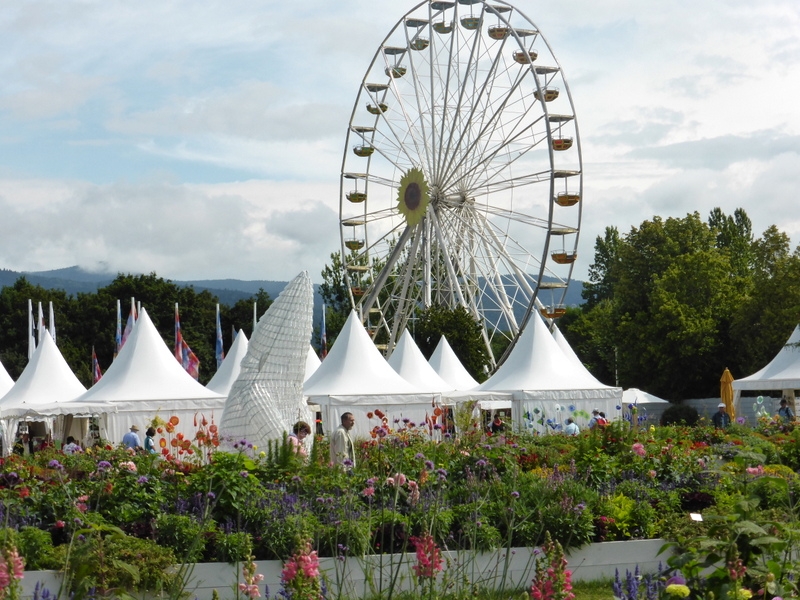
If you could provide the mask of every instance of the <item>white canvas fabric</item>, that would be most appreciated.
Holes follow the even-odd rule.
[[[58,349],[49,332],[45,329],[40,329],[41,341],[17,381],[0,400],[0,426],[4,442],[4,450],[8,452],[13,443],[19,421],[27,415],[39,415],[40,409],[54,403],[68,402],[87,391],[71,370]],[[54,417],[46,414],[42,416],[37,416],[35,420],[45,422],[47,430],[52,431]]]
[[[404,394],[412,394],[421,391],[405,380],[392,369],[377,349],[355,313],[352,311],[326,358],[315,372],[304,384],[304,392],[308,397],[337,395]]]
[[[795,390],[800,389],[800,324],[794,330],[784,346],[767,365],[752,375],[739,379],[734,380],[732,384],[733,389],[737,391],[748,390],[752,391],[781,390]]]
[[[397,428],[405,418],[417,424],[425,422],[425,416],[441,403],[441,394],[432,392],[425,393],[396,373],[376,348],[355,312],[351,313],[326,358],[317,370],[305,383],[304,390],[310,404],[320,405],[324,431],[328,435],[339,426],[341,415],[345,412],[353,412],[356,422],[352,433],[353,437],[364,437],[381,421],[377,418],[369,419],[367,415],[378,409],[385,413],[391,428]]]
[[[668,401],[649,393],[636,388],[631,388],[623,391],[622,401],[625,406],[632,404],[640,405],[651,404],[669,404]]]
[[[388,361],[389,365],[404,379],[411,383],[419,389],[428,392],[445,392],[454,390],[453,386],[440,377],[425,359],[409,332],[405,330]]]
[[[237,334],[220,367],[212,378],[206,385],[207,388],[221,395],[227,396],[236,379],[237,379],[241,369],[241,362],[247,351],[249,344],[248,339],[244,332],[240,330]]]
[[[303,400],[303,383],[309,344],[313,326],[313,288],[307,272],[303,272],[288,284],[258,322],[249,344],[248,350],[241,362],[241,370],[229,393],[220,427],[221,436],[229,440],[245,439],[249,442],[263,446],[270,440],[281,439],[299,419],[311,423],[311,412]],[[258,402],[258,431],[254,431],[252,417],[254,409],[249,403]]]
[[[321,364],[321,361],[313,347],[310,344],[309,347],[306,361],[305,374],[305,381],[318,369]]]
[[[0,361],[0,398],[2,398],[11,388],[14,384],[14,382]]]
[[[479,384],[469,373],[464,367],[450,346],[445,336],[442,336],[428,362],[434,370],[443,380],[447,382],[456,390],[471,390],[477,388]]]
[[[614,415],[622,397],[622,389],[601,384],[581,365],[580,367],[563,352],[538,314],[532,316],[516,345],[507,359],[492,377],[480,386],[479,390],[501,390],[513,392],[512,418],[517,428],[545,431],[553,430],[547,423],[547,419],[551,419],[556,427],[561,426],[566,419],[574,413],[589,413],[595,407],[609,415]]]
[[[156,416],[165,421],[176,415],[181,423],[175,429],[192,440],[196,431],[194,424],[196,416],[203,415],[209,420],[219,416],[224,405],[224,396],[206,388],[188,374],[169,349],[155,327],[146,310],[143,306],[128,339],[117,357],[100,380],[83,395],[74,400],[76,412],[96,404],[110,404],[114,409],[107,413],[101,429],[101,437],[118,444],[132,425],[137,425],[142,436],[147,425]]]

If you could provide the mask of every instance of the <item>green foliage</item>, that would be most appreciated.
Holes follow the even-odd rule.
[[[253,550],[253,543],[251,535],[245,532],[236,532],[226,533],[217,531],[213,541],[213,547],[214,557],[217,561],[222,562],[234,563],[246,561],[251,557]]]
[[[46,312],[48,302],[53,302],[57,331],[57,343],[63,356],[80,381],[87,386],[92,384],[91,351],[93,347],[103,368],[111,364],[115,349],[116,303],[121,300],[123,322],[127,319],[132,297],[143,305],[169,347],[174,344],[174,304],[179,302],[182,335],[201,362],[200,381],[205,384],[215,372],[216,308],[219,299],[208,291],[197,292],[193,287],[181,287],[152,273],[148,275],[119,275],[107,286],[94,293],[80,293],[73,297],[60,290],[48,290],[31,284],[22,276],[14,285],[0,288],[0,345],[2,362],[13,379],[17,379],[27,363],[28,339],[25,333],[28,327],[27,303],[30,298],[34,304],[41,302]],[[223,331],[229,331],[232,325],[251,333],[253,301],[257,301],[261,315],[272,301],[261,289],[253,298],[237,302],[233,307],[220,306]]]
[[[161,546],[169,549],[180,562],[198,562],[204,554],[208,537],[214,526],[210,523],[204,524],[192,516],[175,514],[162,513],[156,518],[155,525],[156,542]]]
[[[36,527],[22,527],[19,531],[16,544],[20,554],[25,559],[26,570],[42,570],[59,569],[62,563],[60,562],[54,547],[50,533],[42,530]]]
[[[691,426],[697,424],[699,417],[697,410],[691,406],[678,404],[673,404],[662,413],[660,423],[662,426],[673,425],[679,425],[683,424]]]
[[[67,556],[66,565],[68,569],[67,581],[69,590],[79,600],[88,597],[93,589],[99,595],[120,595],[126,591],[147,591],[156,592],[173,589],[181,584],[171,568],[176,558],[169,549],[161,547],[153,541],[127,536],[120,529],[105,525],[97,525],[78,531],[80,537],[75,539]]]

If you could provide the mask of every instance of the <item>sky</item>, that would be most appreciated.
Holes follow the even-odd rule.
[[[229,278],[287,280],[306,269],[314,282],[339,246],[339,181],[348,122],[362,77],[386,35],[415,3],[380,0],[307,0],[303,2],[175,0],[24,0],[3,3],[0,25],[0,268],[34,272],[76,265],[92,271],[150,273],[177,280]],[[773,223],[800,245],[800,200],[800,4],[795,0],[642,2],[638,0],[511,0],[545,35],[569,82],[581,135],[584,195],[576,279],[586,279],[596,240],[609,225],[624,233],[654,216],[679,217],[697,210],[703,219],[717,205],[730,215],[739,206],[748,212],[758,236]]]

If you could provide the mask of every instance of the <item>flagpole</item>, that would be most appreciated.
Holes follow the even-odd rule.
[[[32,300],[28,298],[28,359],[31,359],[36,347],[36,342],[33,334],[34,330],[34,325],[32,305]]]
[[[54,316],[54,311],[53,302],[49,300],[49,330],[54,342],[56,341],[56,332]]]

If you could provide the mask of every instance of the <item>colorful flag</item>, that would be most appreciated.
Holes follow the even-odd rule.
[[[102,377],[102,372],[100,368],[98,360],[96,355],[94,346],[92,346],[92,368],[93,384],[96,384]]]
[[[174,353],[177,360],[187,372],[195,379],[199,379],[199,360],[183,338],[181,330],[178,303],[175,303],[175,342]]]
[[[37,339],[39,344],[41,344],[44,332],[46,328],[45,323],[42,305],[41,301],[38,304],[38,320],[37,329],[38,335]]]
[[[116,305],[117,312],[116,321],[115,342],[115,346],[114,357],[115,359],[121,349],[122,345],[122,337],[121,314],[121,304],[118,298]]]
[[[217,369],[219,369],[225,357],[223,342],[220,314],[220,308],[218,303],[216,306],[216,357]]]
[[[28,318],[28,359],[30,360],[35,350],[36,346],[36,340],[35,335],[36,329],[33,315],[32,306],[32,301],[30,298],[28,301],[28,309],[29,313]]]
[[[132,296],[131,301],[131,308],[121,340],[120,350],[125,343],[133,328],[133,326],[137,318],[136,307],[134,298]]]
[[[55,343],[56,340],[56,332],[54,316],[54,308],[51,300],[49,303],[49,330],[52,338]]]
[[[320,346],[320,356],[321,360],[325,358],[327,354],[327,347],[326,324],[325,317],[326,309],[325,304],[323,304],[322,311],[321,333]]]
[[[196,381],[199,377],[199,370],[200,362],[196,355],[192,351],[184,339],[181,340],[182,348],[182,365],[189,375],[193,377]]]

